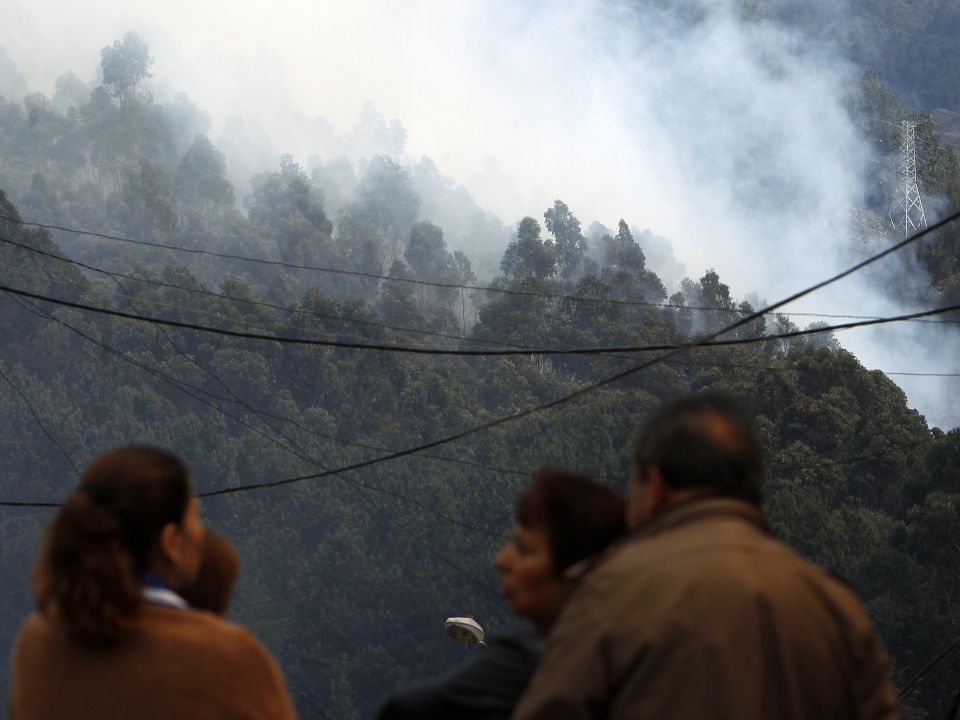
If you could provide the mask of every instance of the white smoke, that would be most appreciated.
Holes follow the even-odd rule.
[[[60,73],[96,67],[99,49],[133,29],[153,47],[156,83],[183,90],[213,117],[213,136],[243,137],[262,127],[276,153],[291,152],[303,163],[313,154],[325,161],[346,153],[365,104],[371,101],[384,118],[398,118],[406,130],[402,152],[410,165],[429,155],[441,173],[461,181],[482,207],[495,210],[508,225],[524,215],[538,216],[559,197],[587,226],[595,220],[614,228],[619,218],[671,241],[676,258],[694,278],[712,266],[739,297],[751,292],[775,299],[826,276],[849,260],[849,212],[860,204],[869,153],[846,113],[846,98],[861,74],[825,41],[801,37],[732,0],[632,2],[477,0],[349,0],[306,3],[289,0],[127,1],[7,0],[0,40],[34,88],[50,93]],[[926,362],[940,371],[931,353],[906,351],[920,339],[904,331],[878,330],[840,338],[870,366],[910,370]],[[868,315],[890,305],[875,285],[856,279],[808,301],[796,309]],[[942,386],[896,378],[935,423],[956,425],[960,413],[933,400],[945,394]],[[889,337],[906,350],[902,360],[889,352]]]

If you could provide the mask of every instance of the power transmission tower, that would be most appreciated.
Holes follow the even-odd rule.
[[[889,214],[891,221],[897,229],[902,227],[905,238],[922,228],[926,228],[927,224],[917,181],[916,158],[915,124],[905,120],[900,122],[900,151],[899,176],[896,197]]]

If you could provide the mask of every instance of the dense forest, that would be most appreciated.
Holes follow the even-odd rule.
[[[410,168],[388,155],[316,159],[306,168],[289,155],[242,187],[228,180],[230,159],[206,137],[209,120],[187,98],[160,104],[149,93],[150,49],[133,33],[103,49],[96,86],[65,74],[53,96],[0,97],[0,285],[121,313],[266,336],[246,338],[103,315],[5,291],[0,299],[0,500],[57,502],[74,486],[79,468],[104,449],[135,441],[172,447],[189,461],[200,493],[317,474],[415,447],[545,403],[651,358],[651,353],[548,355],[542,349],[679,344],[714,332],[755,311],[709,267],[669,288],[652,265],[642,218],[615,219],[587,230],[562,199],[506,229],[426,160]],[[842,334],[769,339],[797,328],[786,315],[768,315],[735,330],[750,345],[696,349],[561,405],[429,450],[356,470],[204,499],[205,520],[236,540],[244,565],[232,616],[253,628],[279,658],[303,717],[365,718],[394,690],[437,674],[469,653],[442,635],[446,616],[470,612],[495,634],[513,627],[497,597],[490,559],[510,527],[513,502],[532,470],[543,464],[567,465],[623,487],[631,437],[648,411],[661,401],[704,389],[736,392],[754,401],[769,468],[763,503],[777,534],[800,552],[842,574],[861,594],[886,643],[900,687],[959,633],[960,430],[931,428],[887,375],[866,369],[842,345]],[[882,156],[896,146],[895,121],[912,119],[939,159],[921,169],[925,189],[960,207],[960,161],[941,142],[928,116],[908,106],[872,71],[850,93],[850,113]],[[6,649],[31,605],[26,579],[49,508],[3,507],[0,512],[0,638]],[[960,302],[960,232],[953,226],[920,246],[916,256],[930,274],[929,288],[901,292],[930,307]],[[905,718],[941,717],[952,699],[960,657],[933,674],[905,703]],[[884,239],[888,196],[880,184],[855,216]],[[477,356],[465,351],[521,349],[521,355]],[[389,347],[464,352],[451,355],[403,353]],[[7,655],[0,662],[0,689],[6,691]],[[500,248],[494,257],[470,251],[480,246]],[[386,123],[373,129],[398,143]],[[329,344],[378,345],[377,351]]]
[[[841,46],[853,61],[864,66],[873,67],[889,85],[905,95],[910,103],[927,110],[938,108],[960,109],[960,57],[956,52],[956,39],[960,29],[960,3],[955,0],[813,0],[802,3],[774,0],[768,3],[744,2],[753,15],[773,17],[812,36],[824,38]]]

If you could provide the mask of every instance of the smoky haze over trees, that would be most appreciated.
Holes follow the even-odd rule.
[[[213,140],[210,117],[182,93],[158,93],[151,77],[158,61],[141,37],[129,32],[102,48],[96,82],[65,73],[50,97],[31,93],[10,59],[0,53],[0,216],[0,256],[4,285],[134,314],[271,335],[449,349],[578,347],[680,343],[717,331],[764,303],[713,267],[679,268],[653,217],[583,217],[572,198],[555,198],[505,225],[428,158],[409,159],[405,127],[367,106],[355,130],[340,137],[319,120],[310,125],[324,151],[297,158],[250,120],[229,119]],[[567,465],[623,485],[632,431],[655,404],[694,390],[727,390],[754,399],[769,469],[764,503],[777,533],[801,552],[848,577],[860,593],[883,636],[901,686],[952,637],[959,620],[953,530],[960,518],[960,431],[931,428],[889,376],[867,369],[842,345],[850,335],[825,335],[698,350],[566,405],[416,456],[282,488],[208,498],[203,507],[208,521],[234,538],[243,557],[235,618],[253,627],[279,658],[305,718],[314,704],[331,717],[368,717],[381,698],[405,685],[436,675],[464,655],[439,632],[443,617],[470,612],[494,633],[511,627],[495,593],[490,562],[529,470],[545,463]],[[319,472],[411,447],[550,400],[649,357],[527,355],[505,358],[418,356],[262,342],[101,317],[4,293],[0,300],[0,412],[4,424],[0,500],[60,500],[76,482],[75,469],[107,447],[141,440],[168,446],[187,456],[201,492]],[[927,117],[912,109],[873,72],[848,86],[848,117],[877,161],[888,158],[896,138],[891,122],[912,118],[939,159],[920,169],[925,189],[956,207],[960,166]],[[30,605],[25,579],[49,511],[0,507],[0,637],[10,639]],[[867,276],[900,301],[930,307],[959,301],[960,267],[956,227],[921,245],[912,258],[923,282],[893,282],[897,274]],[[878,175],[857,210],[851,258],[894,238],[885,227],[890,179]],[[956,658],[913,696],[903,712],[907,718],[942,717],[951,698],[941,683],[960,669]],[[810,319],[777,315],[740,327],[736,337],[748,339],[790,331]],[[155,245],[136,245],[17,224],[19,218],[81,228]],[[787,203],[794,190],[771,175],[763,197]],[[277,261],[271,264],[171,251],[155,244]],[[754,12],[743,23],[768,22]],[[9,676],[3,655],[0,688]]]

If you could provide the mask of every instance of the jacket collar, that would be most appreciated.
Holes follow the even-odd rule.
[[[770,533],[760,507],[735,498],[706,495],[693,498],[670,508],[635,531],[627,538],[627,542],[637,539],[651,537],[671,530],[686,524],[710,517],[735,517],[755,525],[765,533]]]
[[[622,547],[672,530],[689,523],[708,518],[719,517],[738,518],[757,527],[766,534],[770,532],[761,510],[755,505],[739,499],[709,495],[699,495],[670,508],[627,536],[596,555],[585,559],[567,569],[563,575],[566,580],[577,581]]]
[[[142,596],[144,601],[152,604],[165,606],[183,610],[190,610],[190,605],[181,596],[176,593],[164,579],[154,574],[146,572],[141,575]]]

